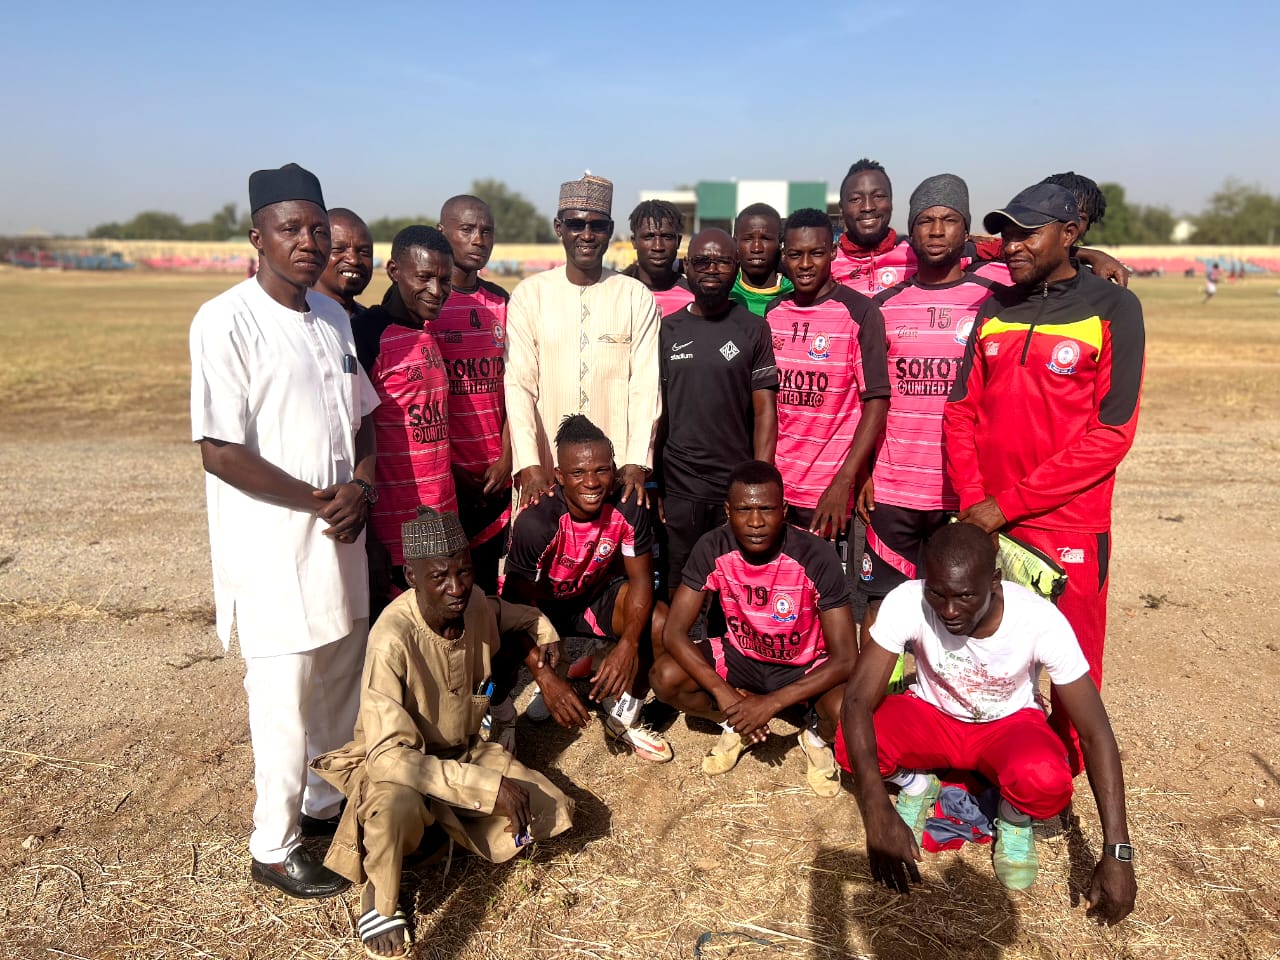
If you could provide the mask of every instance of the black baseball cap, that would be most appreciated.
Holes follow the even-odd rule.
[[[1000,234],[1008,221],[1026,229],[1037,229],[1055,221],[1070,222],[1080,220],[1077,200],[1069,190],[1054,184],[1039,183],[1024,190],[1014,197],[1006,207],[987,214],[983,221],[987,233]]]

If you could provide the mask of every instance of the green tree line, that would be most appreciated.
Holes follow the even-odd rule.
[[[239,213],[236,203],[228,203],[206,220],[188,224],[177,214],[160,211],[143,211],[125,223],[112,222],[96,225],[87,233],[90,238],[133,240],[169,240],[222,241],[245,237],[251,225],[249,212]],[[480,179],[472,182],[469,192],[488,203],[494,213],[496,241],[510,243],[530,243],[553,242],[556,238],[550,222],[527,198],[496,179]],[[418,215],[414,217],[381,217],[368,223],[375,242],[390,242],[399,230],[413,224],[436,224],[437,216]]]
[[[1230,178],[1210,199],[1204,211],[1189,218],[1195,229],[1189,240],[1194,243],[1244,245],[1280,242],[1280,198],[1257,187]],[[144,211],[125,223],[112,222],[96,225],[88,234],[91,238],[218,241],[244,237],[250,226],[249,214],[239,212],[235,203],[228,203],[204,221],[187,224],[176,214],[159,211]],[[1177,218],[1170,208],[1129,203],[1123,185],[1103,182],[1100,186],[1108,201],[1105,220],[1091,229],[1088,242],[1099,245],[1170,244]],[[555,237],[549,221],[527,198],[496,179],[474,180],[469,192],[485,200],[494,212],[497,241],[511,243],[553,242]],[[413,223],[436,223],[436,217],[423,215],[412,217],[384,217],[368,222],[375,242],[390,242],[399,230]]]

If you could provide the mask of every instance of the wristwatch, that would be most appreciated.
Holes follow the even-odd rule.
[[[367,482],[359,478],[353,478],[352,482],[359,486],[362,490],[364,499],[367,504],[371,506],[378,502],[378,494],[375,488]]]
[[[1112,844],[1104,844],[1102,850],[1105,855],[1110,855],[1119,861],[1128,863],[1133,861],[1134,857],[1133,847],[1127,842]]]

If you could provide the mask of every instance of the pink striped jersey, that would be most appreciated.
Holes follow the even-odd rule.
[[[611,493],[596,516],[588,520],[575,520],[570,513],[561,487],[557,484],[550,495],[520,512],[514,524],[504,571],[506,579],[516,576],[541,585],[548,599],[559,601],[589,595],[597,588],[625,574],[622,558],[645,554],[652,550],[653,541],[647,508],[639,506],[633,498],[620,503],[620,489]]]
[[[888,365],[891,393],[883,440],[874,468],[875,499],[879,502],[920,510],[958,510],[959,501],[946,474],[942,424],[943,410],[959,370],[966,344],[980,305],[987,299],[996,284],[968,272],[955,282],[926,286],[914,278],[875,296],[883,317],[888,341]]]
[[[662,317],[670,316],[692,303],[694,298],[685,276],[679,276],[675,284],[665,290],[649,289],[657,304]]]
[[[373,415],[377,448],[376,486],[379,500],[371,509],[370,524],[375,536],[388,548],[393,564],[403,564],[401,524],[416,517],[416,509],[421,503],[443,511],[457,511],[453,477],[451,472],[448,422],[449,384],[442,356],[431,332],[401,324],[384,308],[377,305],[356,317],[354,332],[358,356],[381,400]]]
[[[850,604],[849,586],[833,544],[797,527],[786,524],[779,553],[765,563],[753,563],[745,558],[728,526],[721,526],[700,537],[683,572],[683,584],[693,590],[718,593],[727,627],[724,639],[749,659],[792,666],[807,666],[825,658],[827,654],[819,613]]]
[[[832,262],[832,278],[851,289],[870,297],[913,276],[916,270],[917,257],[907,237],[900,237],[883,253],[852,254],[845,243],[838,243]]]
[[[453,290],[430,327],[445,363],[449,384],[449,440],[454,467],[480,480],[489,466],[501,458],[501,435],[505,419],[504,370],[504,352],[506,340],[506,311],[509,295],[500,286],[481,279],[473,291]]]
[[[813,509],[847,458],[861,412],[861,401],[890,397],[884,324],[879,308],[870,299],[837,284],[830,293],[807,306],[797,305],[794,292],[780,297],[766,309],[765,319],[770,325],[779,379],[778,408],[778,435],[775,462],[782,475],[787,500],[798,508]]]

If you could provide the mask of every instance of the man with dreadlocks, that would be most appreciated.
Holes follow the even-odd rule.
[[[640,722],[640,709],[648,690],[648,671],[654,660],[654,639],[660,642],[667,606],[654,601],[652,538],[648,509],[617,490],[613,445],[603,431],[583,415],[565,416],[555,436],[556,462],[554,490],[521,513],[515,522],[505,570],[504,598],[539,607],[562,635],[597,637],[597,652],[568,668],[571,679],[590,679],[590,699],[602,704],[606,736],[632,749],[639,758],[652,762],[666,762],[673,756],[666,739]],[[547,665],[532,671],[547,712],[564,727],[585,726],[591,717],[570,685]]]
[[[659,200],[647,200],[637,205],[630,215],[632,242],[637,258],[635,263],[622,272],[626,275],[637,279],[647,287],[653,295],[664,318],[687,306],[694,299],[689,284],[681,272],[677,258],[683,230],[683,216],[673,204]]]

